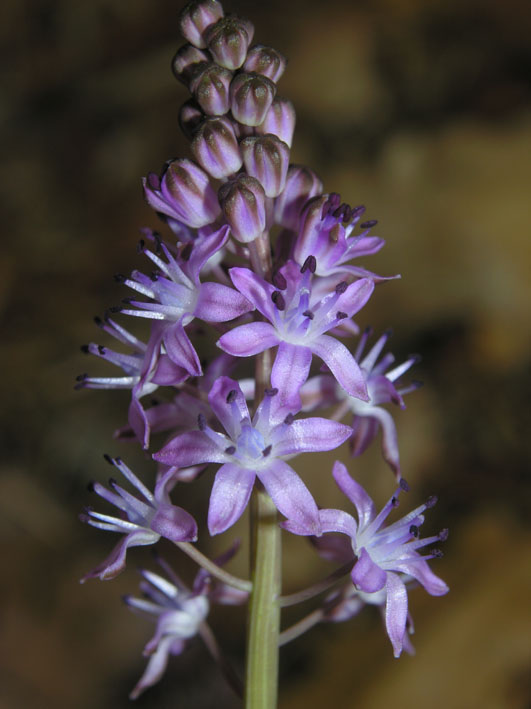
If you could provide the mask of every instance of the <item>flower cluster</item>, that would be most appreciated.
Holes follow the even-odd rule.
[[[392,403],[404,408],[403,395],[419,385],[399,382],[416,361],[413,355],[397,366],[391,353],[382,354],[389,335],[385,333],[366,351],[370,330],[361,332],[355,320],[383,279],[357,262],[381,250],[384,240],[371,234],[377,220],[364,220],[365,206],[348,206],[337,193],[326,193],[313,170],[289,162],[296,115],[291,103],[277,95],[277,85],[287,62],[275,49],[252,43],[255,29],[248,20],[226,14],[218,0],[195,0],[182,11],[179,27],[187,43],[177,51],[171,67],[193,96],[181,107],[180,126],[190,142],[191,157],[168,161],[160,173],[150,173],[142,180],[145,200],[161,221],[166,234],[144,228],[138,250],[149,266],[115,278],[134,293],[95,322],[120,345],[119,350],[91,342],[82,350],[120,369],[116,376],[78,376],[77,388],[131,390],[127,421],[116,432],[117,439],[136,439],[159,465],[153,493],[119,458],[107,458],[137,491],[134,495],[111,478],[108,489],[94,482],[90,489],[118,510],[118,517],[87,508],[80,518],[92,526],[124,535],[107,559],[83,578],[111,579],[124,569],[127,549],[168,539],[202,566],[191,590],[165,565],[172,582],[152,572],[142,571],[144,599],[127,597],[129,607],[156,617],[157,629],[145,652],[151,660],[132,697],[160,679],[170,654],[179,654],[193,635],[212,636],[204,630],[210,602],[231,603],[245,601],[253,585],[220,569],[231,553],[211,563],[195,545],[203,525],[169,498],[177,490],[184,505],[187,485],[215,465],[206,520],[210,536],[226,532],[243,514],[254,490],[265,491],[281,516],[284,531],[311,539],[319,552],[350,567],[350,582],[324,600],[322,619],[345,620],[367,603],[384,607],[386,629],[397,657],[408,644],[407,586],[416,581],[434,596],[448,589],[430,570],[426,561],[437,554],[420,555],[417,550],[445,537],[445,533],[422,540],[417,536],[428,502],[388,527],[383,524],[406,484],[402,480],[395,423],[385,405]],[[319,509],[303,467],[291,466],[299,454],[335,450],[348,440],[352,455],[360,456],[382,428],[382,452],[401,487],[378,515],[368,495],[337,462],[333,474],[340,488],[357,507],[358,521],[342,510]],[[206,366],[201,359],[208,334],[220,353]],[[121,316],[144,320],[144,335],[136,336],[121,321]],[[247,379],[249,358],[258,360],[256,381]],[[330,419],[312,414],[327,407],[335,407]],[[278,234],[273,248],[269,235],[273,228]],[[165,436],[153,447],[154,436]]]

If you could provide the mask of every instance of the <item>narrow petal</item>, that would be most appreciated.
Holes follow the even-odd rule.
[[[129,547],[148,545],[156,543],[160,537],[158,533],[144,528],[140,528],[123,537],[104,561],[89,572],[81,579],[81,584],[91,578],[98,578],[101,580],[109,580],[115,578],[125,568],[126,562],[126,554]]]
[[[164,330],[163,339],[168,355],[174,363],[183,368],[192,376],[201,376],[202,371],[198,356],[181,322],[178,322],[168,327]]]
[[[161,536],[174,542],[189,541],[196,541],[197,537],[197,525],[193,517],[182,508],[169,504],[160,504],[151,522],[151,528]]]
[[[229,274],[233,283],[237,290],[245,296],[257,309],[263,316],[270,320],[274,320],[276,316],[276,309],[270,297],[275,290],[274,286],[264,280],[247,268],[234,267],[229,270]]]
[[[357,457],[364,453],[375,437],[378,431],[378,421],[370,415],[358,415],[353,416],[352,427],[353,432],[349,442],[350,450],[352,456]],[[367,410],[367,414],[371,413]]]
[[[351,577],[355,586],[366,593],[373,593],[382,589],[386,583],[387,573],[373,561],[365,548],[362,548],[357,561],[352,570]]]
[[[132,700],[137,699],[141,693],[159,681],[165,671],[170,653],[170,649],[174,640],[173,636],[166,636],[160,640],[155,651],[151,656],[142,677],[131,692],[129,696]]]
[[[346,313],[350,317],[357,313],[368,301],[374,289],[374,282],[370,279],[359,279],[348,286],[344,293],[340,296],[336,303],[337,309]]]
[[[335,532],[347,535],[353,542],[356,538],[357,530],[357,525],[355,519],[349,514],[341,510],[333,509],[323,509],[319,511],[319,515],[323,533]],[[350,553],[349,558],[354,559],[354,553],[352,549],[352,543],[349,541]]]
[[[269,467],[258,472],[258,476],[277,508],[287,519],[289,523],[289,530],[296,534],[321,536],[321,528],[318,508],[311,494],[300,478],[288,464],[280,460],[274,460]]]
[[[217,344],[222,350],[234,356],[243,357],[255,355],[279,344],[279,340],[274,329],[271,324],[263,322],[253,322],[236,327],[223,335],[218,341]]]
[[[177,436],[173,439],[157,453],[153,454],[153,458],[157,461],[172,466],[183,467],[187,467],[203,463],[220,463],[225,461],[226,455],[223,448],[219,447],[202,431],[190,431]]]
[[[398,575],[393,573],[387,573],[387,597],[385,613],[385,621],[387,632],[393,646],[395,657],[399,657],[402,651],[404,635],[406,631],[406,627],[408,603],[406,587]]]
[[[191,255],[188,264],[188,272],[192,280],[197,284],[199,279],[199,273],[207,261],[216,253],[221,249],[226,242],[230,233],[230,229],[228,225],[223,225],[220,229],[210,234],[201,236],[194,240]]]
[[[208,515],[208,527],[211,535],[222,533],[236,522],[244,511],[248,503],[254,483],[255,477],[254,473],[231,463],[227,463],[220,468],[216,474],[211,494]]]
[[[228,377],[222,376],[214,383],[208,396],[210,406],[230,437],[234,440],[240,431],[240,425],[242,420],[249,419],[249,412],[245,398],[239,386],[238,382]],[[226,401],[230,394],[231,402]]]
[[[282,425],[276,429],[271,438],[276,456],[282,456],[306,452],[328,451],[336,448],[351,436],[351,428],[343,424],[318,417],[296,420],[288,426]]]
[[[359,366],[347,348],[343,344],[331,337],[326,335],[321,335],[311,345],[313,352],[325,362],[338,382],[350,395],[365,401],[369,400],[365,378]]]
[[[444,595],[450,590],[446,583],[432,572],[427,562],[419,554],[418,559],[411,562],[405,563],[398,562],[392,567],[415,578],[425,589],[430,595],[437,596]]]
[[[396,427],[394,420],[390,413],[384,409],[379,407],[372,407],[372,416],[380,423],[382,430],[382,450],[384,459],[390,466],[398,478],[400,477],[400,466],[398,442]]]
[[[372,500],[361,485],[358,484],[349,474],[346,467],[343,463],[336,461],[333,467],[333,476],[339,488],[349,499],[356,507],[360,528],[364,529],[375,517],[375,508]]]
[[[325,534],[333,530],[325,528],[326,524],[326,520],[322,514],[325,510],[320,510],[320,518],[322,525],[323,536],[319,537],[314,537],[310,540],[312,544],[317,550],[320,556],[324,559],[342,564],[346,564],[350,560],[355,561],[351,543],[345,536],[341,535]]]
[[[253,306],[244,296],[234,289],[224,285],[212,282],[202,283],[199,292],[199,296],[194,313],[196,317],[209,322],[223,322],[231,320],[239,316],[252,310]]]
[[[312,359],[312,352],[310,348],[296,345],[285,342],[280,342],[271,373],[271,385],[279,390],[275,406],[288,409],[293,413],[299,412],[301,407],[300,390],[301,386],[307,381]]]

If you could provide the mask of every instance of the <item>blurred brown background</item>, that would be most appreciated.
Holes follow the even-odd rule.
[[[359,322],[396,330],[390,346],[400,359],[419,351],[424,358],[414,375],[427,385],[408,399],[408,412],[397,415],[404,473],[412,485],[411,504],[435,492],[441,500],[426,522],[426,532],[451,527],[444,558],[432,565],[453,589],[447,597],[435,600],[419,589],[411,593],[417,655],[395,661],[377,615],[368,610],[348,624],[318,628],[282,651],[281,707],[397,707],[520,709],[531,706],[529,471],[530,467],[530,264],[529,215],[531,133],[529,92],[531,13],[525,0],[406,0],[232,2],[225,7],[254,21],[257,41],[279,48],[291,60],[278,90],[296,103],[298,121],[293,158],[318,170],[328,191],[339,191],[350,204],[364,203],[388,245],[365,263],[379,273],[402,273],[402,280],[380,286]],[[140,653],[153,628],[121,605],[119,595],[136,591],[136,565],[151,563],[144,550],[133,550],[127,571],[111,584],[78,584],[79,577],[107,554],[115,538],[79,524],[76,513],[91,500],[85,484],[108,475],[101,453],[121,454],[148,478],[154,467],[131,447],[111,441],[112,431],[125,420],[127,393],[73,392],[74,375],[98,368],[78,351],[81,343],[102,338],[91,318],[126,295],[111,276],[143,264],[134,252],[140,225],[156,225],[140,194],[140,177],[170,157],[187,154],[177,126],[178,107],[187,96],[171,75],[168,64],[177,45],[177,2],[136,0],[8,0],[2,5],[1,197],[3,242],[0,258],[0,302],[2,318],[2,465],[0,483],[0,519],[3,568],[0,612],[1,708],[129,707],[127,695],[145,666]],[[199,642],[182,658],[173,661],[163,681],[137,701],[140,707],[237,707]],[[286,542],[286,589],[295,590],[330,568],[317,565],[298,538]],[[351,468],[381,502],[392,492],[392,479],[375,446]],[[237,665],[243,651],[243,614],[234,608],[214,615],[213,625]],[[329,478],[331,455],[298,465],[322,505],[340,502]],[[203,524],[210,478],[185,494]],[[245,574],[245,549],[234,569]]]

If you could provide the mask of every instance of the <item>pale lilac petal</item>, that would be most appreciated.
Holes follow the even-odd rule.
[[[197,239],[193,241],[193,246],[188,264],[187,272],[196,285],[199,283],[199,273],[208,260],[223,247],[229,237],[230,229],[228,225],[223,225],[220,229],[208,235],[200,235]]]
[[[253,305],[242,295],[232,288],[215,282],[208,282],[202,284],[199,291],[199,295],[194,314],[198,318],[208,322],[223,322],[231,320],[253,309]]]
[[[282,456],[305,452],[327,451],[339,447],[351,434],[351,428],[343,424],[319,417],[311,417],[313,418],[295,420],[289,425],[282,426],[276,429],[270,439],[274,446],[274,455]]]
[[[255,480],[255,474],[232,463],[228,463],[220,467],[216,474],[211,494],[208,515],[208,527],[211,535],[222,533],[236,522],[243,513],[248,503]]]
[[[348,286],[346,290],[339,298],[336,303],[337,310],[345,312],[350,318],[361,309],[368,301],[374,289],[374,282],[370,279],[359,279]]]
[[[173,362],[168,355],[161,355],[158,362],[155,370],[153,374],[150,378],[152,382],[161,386],[175,386],[181,383],[189,377],[187,370]]]
[[[382,589],[386,583],[387,573],[373,561],[365,548],[362,548],[358,559],[351,572],[351,577],[355,586],[361,590],[368,593],[373,593]]]
[[[399,571],[402,571],[416,579],[425,589],[431,595],[436,596],[445,595],[449,590],[448,585],[441,579],[432,572],[427,562],[419,555],[416,560],[402,563],[398,562],[392,567]]]
[[[210,405],[214,413],[221,423],[230,437],[235,439],[240,430],[240,424],[242,420],[249,419],[249,412],[245,398],[237,382],[229,377],[222,376],[214,383],[208,396]],[[227,398],[231,393],[231,403],[227,403]]]
[[[318,375],[307,380],[300,390],[300,394],[302,402],[302,411],[308,412],[313,410],[318,407],[325,407],[339,402],[336,391],[337,387],[335,380],[331,375]]]
[[[189,431],[175,437],[158,452],[153,454],[153,458],[157,461],[165,464],[184,468],[203,463],[220,463],[225,461],[227,457],[222,447],[217,445],[211,440],[207,434],[201,431]]]
[[[336,460],[333,467],[333,476],[339,488],[349,499],[356,507],[360,527],[365,528],[376,516],[374,504],[372,500],[361,485],[358,484],[349,474],[344,464]]]
[[[189,541],[196,541],[197,537],[197,525],[193,517],[183,509],[170,504],[160,504],[151,522],[151,528],[163,537],[174,542]]]
[[[275,459],[267,469],[257,471],[258,476],[277,508],[287,519],[289,523],[289,531],[303,535],[321,535],[321,529],[318,508],[311,494],[300,478],[286,462]]]
[[[131,692],[129,696],[132,700],[137,699],[143,691],[157,683],[163,675],[166,668],[170,653],[170,649],[174,640],[173,636],[169,635],[161,638],[154,653],[150,657],[149,661],[141,678]]]
[[[382,429],[382,446],[383,456],[385,460],[391,467],[397,477],[400,477],[400,466],[398,441],[396,427],[394,420],[390,413],[384,409],[379,407],[372,407],[371,416],[378,421]]]
[[[309,348],[284,342],[280,342],[271,373],[271,385],[279,390],[276,407],[290,409],[294,414],[301,409],[301,403],[299,391],[301,387],[307,380],[312,360],[312,352]]]
[[[252,356],[277,345],[279,340],[274,329],[270,323],[260,322],[253,322],[236,327],[223,335],[218,341],[217,344],[220,348],[229,354],[240,357]]]
[[[363,453],[374,439],[378,430],[378,422],[371,416],[366,416],[354,415],[352,423],[352,428],[353,432],[349,442],[350,450],[352,456],[357,457]]]
[[[141,444],[143,449],[146,450],[149,448],[150,433],[150,429],[146,413],[138,399],[133,394],[128,411],[128,422],[136,437]]]
[[[178,322],[171,325],[164,330],[163,339],[168,355],[174,363],[183,368],[192,376],[201,376],[202,370],[198,356],[181,322]]]
[[[403,646],[404,635],[406,631],[406,627],[408,603],[406,587],[397,574],[391,573],[387,573],[387,597],[385,613],[385,621],[387,632],[393,646],[395,657],[399,657],[401,653]]]
[[[81,579],[81,584],[91,578],[98,578],[101,580],[109,580],[115,578],[125,568],[126,562],[126,554],[129,547],[149,545],[157,542],[161,536],[155,532],[144,528],[140,528],[123,537],[104,561],[89,572]]]
[[[335,532],[347,535],[351,540],[355,540],[357,532],[357,524],[354,518],[349,514],[341,510],[333,509],[323,509],[319,511],[319,515],[323,533]],[[349,558],[354,558],[354,554],[352,549],[352,545],[349,541],[350,553]]]
[[[350,561],[354,562],[354,556],[351,542],[343,534],[339,535],[325,534],[325,532],[331,532],[336,530],[327,527],[333,524],[332,518],[329,525],[323,514],[324,510],[320,510],[320,517],[322,528],[323,536],[319,537],[312,537],[310,541],[317,550],[320,556],[326,560],[344,564]],[[354,523],[354,534],[355,532],[355,521]],[[347,525],[343,525],[346,529]],[[333,512],[340,512],[335,510]]]
[[[347,348],[343,344],[331,337],[326,335],[320,335],[311,345],[313,352],[325,362],[338,382],[350,395],[365,401],[369,400],[365,378],[359,366]]]
[[[274,286],[264,280],[247,268],[234,267],[229,270],[229,274],[233,283],[237,290],[245,296],[256,308],[263,316],[270,320],[274,320],[276,316],[276,308],[271,299],[271,295],[275,290]]]

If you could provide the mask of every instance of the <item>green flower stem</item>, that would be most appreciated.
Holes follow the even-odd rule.
[[[281,531],[278,525],[278,515],[274,504],[262,485],[256,482],[251,501],[251,578],[253,586],[249,601],[245,689],[245,709],[274,709],[277,705],[278,683],[278,665],[280,622],[281,561]],[[249,245],[253,268],[261,277],[270,278],[271,258],[269,236],[266,232]],[[256,359],[255,378],[255,409],[269,384],[272,363],[270,349],[258,355]]]
[[[281,542],[276,509],[270,497],[260,485],[256,485],[251,503],[251,561],[253,590],[250,597],[248,622],[245,705],[246,709],[273,709],[277,706],[280,611],[279,599],[281,582]]]

